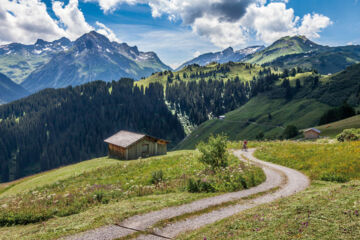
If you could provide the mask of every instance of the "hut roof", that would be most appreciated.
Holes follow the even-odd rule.
[[[311,128],[307,129],[303,132],[307,132],[312,131],[316,132],[320,134],[321,132],[321,131],[315,128]]]
[[[114,135],[104,140],[104,142],[115,145],[120,147],[127,148],[137,142],[146,137],[152,138],[154,141],[162,140],[157,138],[148,135],[131,132],[122,130]],[[164,140],[161,141],[168,143],[168,141]]]

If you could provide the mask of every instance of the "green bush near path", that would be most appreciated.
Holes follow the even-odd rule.
[[[227,137],[224,135],[218,135],[216,136],[211,136],[208,141],[199,143],[197,147],[200,153],[198,161],[204,164],[207,169],[199,174],[197,174],[195,178],[190,178],[188,182],[188,192],[232,192],[250,188],[259,184],[264,181],[265,181],[266,177],[263,171],[259,168],[239,161],[237,157],[229,153],[227,149],[228,143]]]

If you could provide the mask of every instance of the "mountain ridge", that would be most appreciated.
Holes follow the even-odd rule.
[[[211,52],[202,54],[195,58],[184,63],[176,69],[176,71],[180,70],[188,65],[197,64],[201,66],[204,66],[213,62],[216,62],[222,64],[230,61],[235,62],[239,62],[247,56],[247,55],[252,54],[255,52],[263,50],[266,47],[258,45],[254,45],[256,46],[250,46],[236,51],[231,47],[229,47],[221,51],[217,52]]]
[[[45,88],[57,88],[66,87],[70,85],[74,86],[89,82],[96,80],[112,81],[125,77],[136,79],[146,77],[155,72],[172,69],[163,63],[154,52],[140,52],[136,46],[131,47],[125,43],[112,42],[105,36],[93,31],[83,35],[73,42],[72,46],[69,50],[60,52],[54,55],[49,62],[34,71],[22,82],[22,86],[32,92],[35,92]]]
[[[39,39],[33,44],[28,45],[19,43],[12,43],[0,46],[0,71],[8,76],[15,82],[19,84],[33,71],[42,65],[47,63],[51,58],[55,54],[59,52],[64,51],[68,49],[72,46],[72,42],[68,39],[64,37],[54,41],[49,42]]]
[[[348,46],[341,46],[331,47],[318,44],[308,39],[304,36],[287,36],[278,40],[263,50],[247,56],[244,60],[244,62],[287,69],[299,67],[309,70],[315,69],[322,74],[335,73],[344,70],[349,66],[360,62],[360,46],[356,45]]]

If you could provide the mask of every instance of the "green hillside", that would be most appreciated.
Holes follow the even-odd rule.
[[[18,182],[8,184],[8,188],[0,196],[0,239],[55,239],[105,225],[116,224],[131,216],[191,202],[195,200],[212,196],[230,191],[236,191],[257,185],[265,180],[265,176],[260,168],[245,164],[240,165],[240,160],[233,155],[229,156],[229,168],[223,169],[221,174],[209,174],[205,170],[206,166],[197,160],[199,153],[194,151],[179,151],[167,153],[167,155],[132,161],[120,161],[107,158],[96,159],[33,176]],[[237,187],[231,190],[235,183],[219,178],[216,183],[218,187],[210,191],[192,192],[188,189],[188,180],[200,177],[206,177],[212,183],[214,176],[231,177],[229,175],[243,178],[243,183],[237,182]]]
[[[331,123],[316,127],[317,129],[321,130],[321,135],[323,136],[334,137],[339,134],[345,129],[356,128],[360,128],[360,115],[355,115],[357,116],[351,117],[346,119]]]
[[[106,158],[101,158],[90,160],[75,164],[34,175],[21,179],[11,182],[0,184],[0,198],[11,196],[20,193],[33,190],[33,189],[42,187],[68,178],[72,178],[82,174],[86,171],[91,171],[96,169],[119,164],[118,160]]]
[[[212,133],[213,135],[224,133],[232,140],[255,139],[259,133],[264,133],[265,137],[271,139],[279,137],[287,125],[294,125],[300,128],[303,128],[317,125],[318,120],[325,111],[331,107],[312,99],[298,99],[288,102],[283,99],[271,99],[264,95],[260,95],[248,101],[248,103],[232,112],[227,113],[225,120],[214,119],[207,121],[201,125],[181,142],[177,146],[178,149],[193,149],[198,142],[206,140]]]

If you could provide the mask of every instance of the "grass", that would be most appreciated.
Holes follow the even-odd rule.
[[[326,143],[296,142],[287,141],[283,142],[278,142],[271,142],[264,144],[256,151],[255,156],[266,161],[272,162],[299,170],[308,175],[311,179],[318,180],[341,181],[339,182],[355,179],[360,179],[360,142],[350,142],[330,144]]]
[[[85,162],[69,167],[62,168],[25,179],[23,179],[2,194],[9,193],[18,187],[16,196],[13,193],[0,199],[0,224],[4,226],[0,228],[0,239],[52,239],[90,229],[104,225],[117,223],[131,216],[156,210],[166,207],[179,205],[191,202],[198,199],[213,196],[223,192],[220,188],[217,192],[193,193],[188,192],[187,185],[189,177],[202,177],[207,170],[204,165],[197,161],[198,152],[190,151],[179,151],[170,153],[166,156],[156,157],[134,161],[120,161],[104,158]],[[242,170],[247,186],[252,186],[254,179],[250,173],[258,174],[259,168],[246,166]],[[152,183],[152,177],[158,170],[162,170],[163,180]],[[238,159],[231,157],[230,167],[240,164]],[[27,181],[37,183],[30,191],[25,187],[30,185]],[[109,165],[99,167],[102,161],[109,161]],[[89,163],[92,167],[82,172]],[[260,184],[256,178],[256,184]]]
[[[333,138],[337,136],[339,134],[345,129],[356,128],[360,128],[360,115],[357,115],[346,119],[331,123],[316,127],[317,129],[321,130],[321,136],[325,136]]]
[[[205,239],[209,240],[216,239],[330,239],[358,239],[360,231],[360,142],[352,142],[331,144],[307,142],[295,142],[286,141],[282,142],[251,142],[251,146],[257,146],[256,156],[261,159],[300,170],[309,176],[312,180],[311,186],[303,192],[294,195],[274,202],[262,205],[188,233],[183,234],[176,239]],[[238,142],[232,142],[229,147],[237,148],[242,144]],[[338,183],[339,180],[351,180],[346,183]],[[324,179],[324,181],[316,179]]]
[[[57,169],[20,179],[13,182],[6,183],[0,184],[0,198],[12,196],[17,194],[47,185],[69,178],[72,178],[84,173],[85,171],[89,171],[94,170],[101,167],[117,165],[119,164],[119,161],[112,159],[106,157],[82,162],[77,164],[71,165]]]
[[[263,94],[251,99],[251,100],[243,106],[233,111],[226,114],[226,120],[213,119],[203,123],[177,146],[177,149],[191,149],[195,148],[196,144],[207,139],[212,134],[217,134],[224,133],[228,136],[230,140],[255,139],[258,134],[263,132],[268,139],[276,138],[281,135],[284,129],[288,125],[294,125],[300,128],[304,128],[316,125],[323,112],[330,108],[328,106],[312,99],[295,99],[289,102],[282,99],[271,99]],[[268,118],[271,113],[271,119]]]

